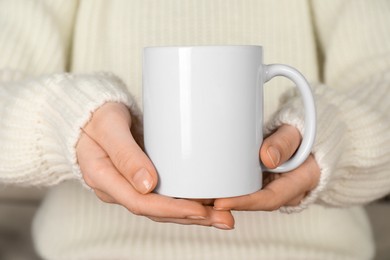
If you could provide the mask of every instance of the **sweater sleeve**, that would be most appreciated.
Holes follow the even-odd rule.
[[[132,111],[132,115],[139,115],[138,109],[121,81],[111,74],[74,75],[61,73],[18,81],[0,84],[0,113],[2,117],[0,131],[0,182],[6,184],[29,185],[54,185],[65,179],[78,179],[82,181],[81,173],[77,161],[75,149],[82,128],[88,121],[94,111],[106,102],[120,102],[127,105]]]
[[[0,183],[4,184],[29,185],[53,185],[65,179],[82,179],[76,156],[75,148],[80,134],[80,130],[88,121],[94,111],[106,102],[120,102],[126,104],[130,109],[135,121],[140,121],[140,113],[123,83],[113,75],[100,73],[81,75],[73,75],[64,73],[69,65],[70,49],[73,26],[77,11],[77,1],[45,0],[2,0],[0,4],[0,87]]]
[[[364,204],[384,196],[390,191],[390,77],[390,35],[387,30],[390,26],[390,2],[385,0],[371,1],[358,0],[354,1],[332,1],[312,1],[314,18],[320,45],[324,59],[323,73],[324,83],[313,86],[313,92],[317,108],[317,133],[316,142],[312,152],[321,170],[321,176],[318,186],[296,207],[284,207],[282,211],[291,212],[302,210],[312,203],[318,203],[330,206],[343,207]],[[284,96],[281,107],[268,127],[269,132],[284,123],[294,125],[304,134],[302,105],[295,91]]]
[[[57,72],[66,70],[69,65],[69,60],[74,22],[77,12],[78,1],[74,0],[65,1],[57,0],[33,0],[29,1],[21,0],[1,0],[0,6],[0,70],[16,70],[21,71],[26,75],[39,75]]]

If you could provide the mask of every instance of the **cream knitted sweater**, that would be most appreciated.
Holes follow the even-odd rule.
[[[0,0],[0,183],[36,186],[61,184],[51,188],[35,219],[33,233],[38,252],[46,259],[330,259],[367,259],[373,256],[373,246],[368,220],[359,205],[374,200],[390,192],[390,33],[390,2],[383,0],[328,1],[288,0],[267,1],[263,0],[185,0],[49,1]],[[72,180],[82,180],[75,154],[75,148],[82,126],[89,120],[91,113],[107,101],[123,102],[134,112],[141,103],[141,56],[144,45],[255,44],[264,46],[265,63],[286,63],[299,69],[313,85],[318,112],[318,135],[313,153],[321,169],[320,183],[298,207],[283,209],[294,214],[275,212],[236,212],[236,230],[227,232],[202,227],[155,223],[144,218],[134,216],[119,206],[105,204]],[[292,83],[278,78],[267,85],[265,95],[268,122],[267,129],[272,129],[283,123],[293,124],[303,133],[302,110],[296,93],[292,91],[280,98]],[[111,73],[93,73],[106,70]]]

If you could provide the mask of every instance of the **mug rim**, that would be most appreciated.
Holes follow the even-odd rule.
[[[246,48],[261,49],[262,51],[263,47],[260,45],[231,45],[228,44],[224,45],[171,45],[151,46],[147,46],[143,48],[144,51],[151,50],[161,50],[174,49],[193,48],[199,49],[204,48]]]

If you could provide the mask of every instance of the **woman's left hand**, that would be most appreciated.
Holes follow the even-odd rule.
[[[318,165],[313,156],[311,154],[306,161],[299,167],[292,171],[284,173],[263,173],[263,189],[251,194],[237,197],[229,198],[216,199],[214,203],[214,208],[218,210],[239,210],[262,211],[271,211],[276,210],[283,206],[297,206],[307,194],[317,186],[320,178],[320,170]],[[275,168],[289,159],[296,151],[301,141],[301,136],[299,132],[295,127],[288,125],[282,125],[277,131],[265,139],[260,150],[260,159],[267,168]]]

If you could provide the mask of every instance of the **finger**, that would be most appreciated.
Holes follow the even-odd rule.
[[[214,208],[220,210],[227,210],[231,209],[240,210],[259,210],[272,211],[278,209],[294,199],[306,194],[318,184],[319,176],[319,168],[312,155],[298,168],[293,171],[287,173],[281,174],[279,178],[271,182],[261,190],[257,192],[244,196],[231,198],[217,199],[214,203]]]
[[[277,131],[265,139],[260,150],[260,156],[261,160],[265,166],[271,169],[275,168],[283,163],[289,159],[295,152],[299,146],[301,140],[301,136],[299,131],[294,127],[290,125],[283,125],[277,129]]]
[[[98,189],[103,191],[108,194],[119,204],[125,206],[128,210],[137,215],[162,217],[167,218],[183,218],[194,217],[203,218],[207,216],[207,213],[204,206],[196,202],[182,199],[176,199],[152,193],[144,195],[137,192],[125,179],[125,178],[116,171],[115,167],[104,168],[104,172],[101,172],[95,182]]]
[[[206,217],[206,211],[204,206],[197,202],[184,200],[175,199],[154,194],[141,195],[133,187],[117,170],[110,159],[106,155],[102,148],[94,144],[94,141],[85,135],[80,138],[77,151],[79,163],[81,169],[86,183],[95,190],[98,190],[112,197],[115,203],[123,205],[130,211],[138,215],[144,215],[161,217],[184,218],[189,216],[196,217]]]
[[[192,199],[190,200],[195,201],[203,205],[208,206],[212,206],[214,204],[214,200],[216,199]]]
[[[86,184],[90,187],[95,190],[96,188],[95,180],[97,175],[102,172],[99,168],[111,167],[107,153],[93,140],[86,134],[83,131],[77,144],[76,151],[77,158],[83,178]]]
[[[116,203],[115,199],[111,196],[101,190],[97,189],[96,178],[98,173],[101,173],[100,168],[113,167],[109,160],[106,153],[98,144],[82,131],[79,141],[77,145],[77,156],[79,165],[85,182],[88,186],[92,188],[95,194],[98,198],[104,202],[109,203]]]
[[[267,185],[273,181],[274,181],[281,177],[281,173],[264,172],[263,173],[263,187],[267,186]]]
[[[208,215],[209,216],[205,219],[190,219],[192,218],[186,219],[164,218],[148,217],[154,221],[164,223],[174,223],[186,225],[193,225],[212,226],[216,228],[226,230],[230,230],[234,228],[234,218],[230,211],[216,211],[211,207],[207,207]]]
[[[142,150],[134,139],[130,131],[131,119],[130,114],[126,107],[118,103],[108,103],[95,112],[91,121],[84,129],[90,137],[99,144],[112,160],[115,166],[119,171],[140,193],[145,194],[153,190],[157,183],[158,179],[156,171],[151,161]]]
[[[109,203],[116,203],[115,199],[106,193],[97,189],[94,189],[94,192],[98,198],[104,202]]]
[[[306,196],[308,193],[304,194],[301,194],[288,202],[283,206],[289,206],[294,207],[300,205],[302,201]]]

